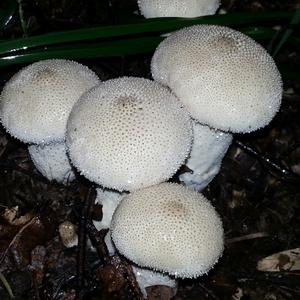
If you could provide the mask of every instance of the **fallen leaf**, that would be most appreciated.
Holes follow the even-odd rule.
[[[24,225],[20,226],[5,224],[0,225],[0,271],[10,270],[8,271],[21,270],[29,264],[31,256],[31,252],[36,246],[45,244],[53,235],[55,227],[54,217],[37,215]]]
[[[257,262],[257,270],[262,271],[272,272],[287,271],[293,271],[300,270],[300,248],[294,248],[296,249],[292,249],[273,254],[273,255],[264,258]]]

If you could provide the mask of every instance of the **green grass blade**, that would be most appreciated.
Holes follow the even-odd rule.
[[[240,13],[211,16],[190,19],[178,18],[166,18],[142,20],[138,23],[122,25],[91,28],[46,34],[27,38],[17,39],[12,41],[2,42],[0,45],[0,54],[4,54],[10,52],[37,47],[49,46],[58,44],[71,43],[99,39],[103,39],[150,33],[156,33],[158,34],[172,31],[180,28],[197,24],[215,24],[231,26],[243,26],[251,24],[255,24],[282,21],[287,21],[293,16],[293,12],[271,12],[266,13]]]
[[[295,12],[290,24],[291,28],[287,28],[284,32],[280,40],[277,44],[275,49],[272,55],[275,56],[276,56],[281,49],[287,41],[292,34],[294,30],[293,27],[294,26],[300,23],[300,9],[299,9]]]
[[[2,282],[2,283],[6,289],[11,299],[14,299],[15,298],[9,283],[8,282],[2,273],[0,271],[0,282]]]
[[[13,0],[9,0],[4,3],[6,4],[2,4],[3,6],[4,7],[0,9],[0,29],[1,31],[5,29],[5,28],[16,13],[18,8],[17,2]]]
[[[162,37],[158,36],[146,37],[126,39],[120,39],[107,42],[81,43],[42,49],[34,49],[30,51],[26,50],[19,53],[11,53],[4,56],[0,57],[0,66],[6,66],[23,63],[31,63],[35,61],[52,58],[81,59],[119,56],[132,55],[152,52],[163,39]],[[246,34],[257,40],[267,40],[273,37],[275,33],[274,29],[266,28],[252,28],[242,31]]]

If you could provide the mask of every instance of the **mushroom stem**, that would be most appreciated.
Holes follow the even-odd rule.
[[[58,182],[65,184],[75,179],[75,175],[70,164],[66,151],[66,147],[64,141],[59,143],[41,144],[35,144],[29,145],[28,150],[31,158],[35,166],[42,175],[46,177],[49,181],[55,180]]]
[[[101,204],[102,206],[102,220],[100,221],[93,221],[94,225],[98,231],[110,228],[110,227],[112,216],[116,208],[126,193],[122,193],[115,191],[105,189],[101,188],[97,188],[97,196],[95,200],[95,204]],[[111,240],[110,231],[106,234],[105,239],[105,243],[108,249],[110,255],[113,255],[115,252],[115,248]]]
[[[132,268],[142,293],[143,293],[143,295],[147,300],[147,293],[146,288],[149,287],[157,285],[161,285],[169,287],[173,290],[174,295],[174,297],[177,291],[177,280],[173,279],[169,276],[165,274],[147,269],[138,267],[133,265],[132,264]]]
[[[197,191],[203,190],[212,180],[218,173],[220,169],[222,160],[228,149],[232,141],[232,134],[213,129],[209,127],[193,121],[194,137],[191,153],[185,165],[192,171],[190,172],[186,172],[180,175],[179,178],[181,182]]]

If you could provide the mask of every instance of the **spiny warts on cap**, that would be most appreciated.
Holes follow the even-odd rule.
[[[221,256],[223,249],[223,229],[221,220],[214,208],[204,196],[181,185],[169,183],[164,183],[136,191],[125,196],[113,215],[111,226],[112,238],[118,251],[130,260],[140,266],[164,272],[183,278],[193,278],[208,272]]]
[[[282,83],[280,74],[272,58],[263,47],[247,36],[239,32],[226,27],[210,25],[198,25],[182,29],[172,34],[161,43],[156,50],[152,59],[152,74],[154,79],[169,87],[184,104],[194,119],[202,123],[223,131],[238,132],[250,132],[265,126],[270,122],[279,109],[282,95]]]
[[[64,138],[66,124],[70,112],[74,104],[84,92],[100,82],[96,74],[87,67],[73,61],[58,59],[51,59],[37,62],[25,67],[17,73],[6,83],[0,97],[0,117],[2,123],[9,133],[23,142],[39,144],[40,143],[61,142]]]
[[[87,178],[105,187],[112,188],[120,191],[125,190],[133,190],[158,183],[169,179],[182,164],[189,153],[192,139],[191,119],[176,97],[166,88],[157,83],[147,79],[127,77],[107,81],[85,93],[75,105],[70,115],[67,127],[67,143],[71,160],[74,166]]]
[[[181,17],[190,18],[202,16],[215,14],[220,4],[220,0],[138,0],[138,4],[141,12],[143,16],[147,18],[166,17]]]

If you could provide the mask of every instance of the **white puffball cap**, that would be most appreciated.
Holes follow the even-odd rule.
[[[175,96],[166,88],[157,83],[147,79],[130,77],[124,77],[107,81],[85,93],[75,105],[70,115],[67,126],[67,135],[66,139],[70,157],[73,164],[86,178],[108,188],[119,190],[133,190],[152,185],[169,179],[183,163],[190,150],[192,135],[191,121],[189,115]]]
[[[192,172],[186,172],[180,175],[179,178],[185,185],[199,191],[203,190],[213,179],[219,172],[221,166],[222,160],[226,153],[233,139],[232,134],[225,132],[213,129],[209,127],[193,121],[193,142],[190,154],[185,164]]]
[[[172,34],[161,43],[156,50],[152,59],[152,74],[154,79],[170,87],[177,97],[183,102],[193,118],[202,123],[223,131],[240,132],[250,132],[267,125],[278,111],[281,103],[282,93],[282,83],[280,74],[272,58],[263,47],[250,38],[243,34],[227,27],[211,25],[197,25],[182,29]]]
[[[34,144],[30,145],[28,148],[30,156],[35,166],[41,174],[51,181],[54,180],[61,183],[66,183],[70,182],[75,179],[75,175],[70,164],[66,151],[66,146],[64,142],[59,143],[52,143],[47,145],[41,144],[36,145]]]
[[[111,226],[112,238],[118,251],[127,258],[140,266],[168,273],[177,277],[186,278],[196,277],[208,272],[217,261],[223,251],[223,229],[221,220],[214,208],[204,196],[181,185],[168,183],[158,185],[139,190],[125,196],[113,215]]]
[[[147,18],[166,17],[181,17],[190,18],[202,16],[215,14],[220,4],[219,0],[138,0],[138,4],[142,15]]]
[[[52,59],[37,62],[25,67],[13,76],[5,85],[0,98],[0,117],[3,124],[10,134],[24,142],[37,144],[42,143],[59,142],[64,140],[65,129],[68,117],[73,105],[84,92],[100,82],[96,74],[87,67],[76,62],[60,59]]]

